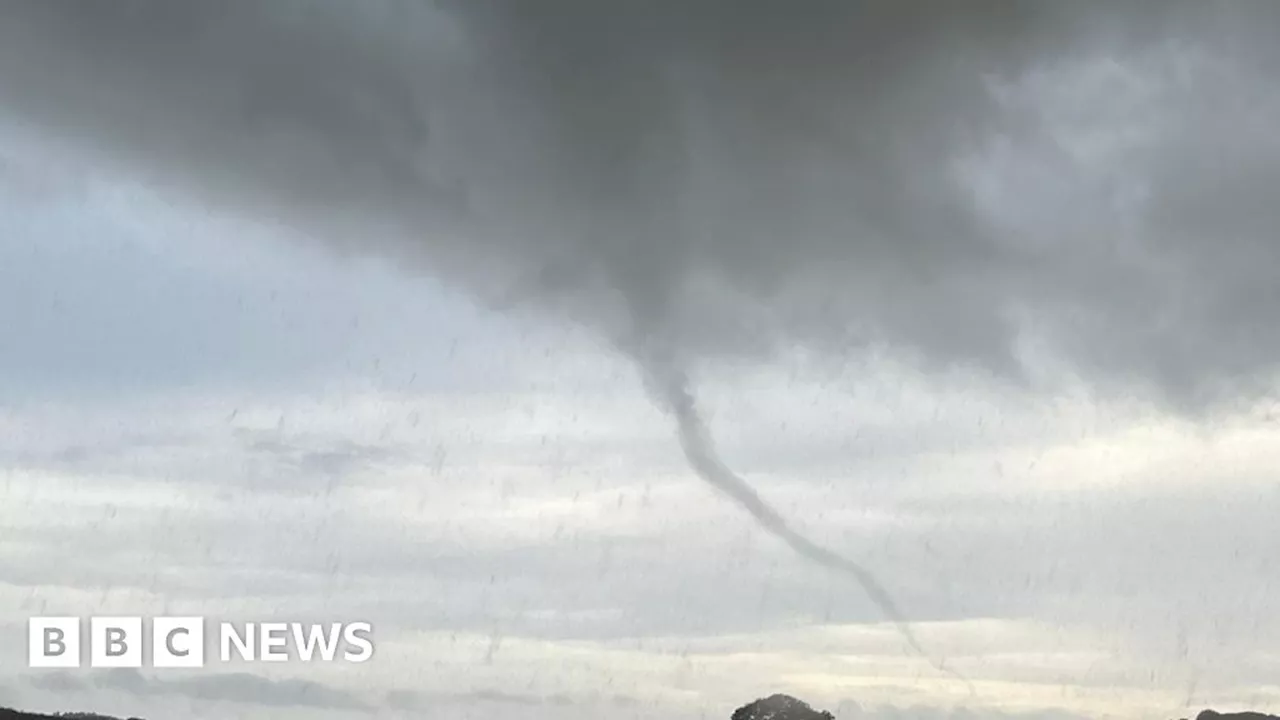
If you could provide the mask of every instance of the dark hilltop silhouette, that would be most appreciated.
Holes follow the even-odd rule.
[[[1255,712],[1248,711],[1231,713],[1220,713],[1210,709],[1206,709],[1197,715],[1195,720],[1280,720],[1280,716],[1271,715]]]
[[[731,720],[834,720],[832,713],[825,711],[818,711],[799,699],[783,694],[776,694],[757,700],[739,708],[732,714]]]
[[[14,709],[0,708],[0,720],[121,720],[120,718],[89,712],[62,712],[51,715],[22,712]],[[131,717],[126,720],[142,720],[141,718]]]

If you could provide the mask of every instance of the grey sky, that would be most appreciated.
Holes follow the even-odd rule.
[[[984,716],[1157,718],[1207,704],[1278,708],[1275,605],[1276,379],[1280,204],[1275,4],[1257,3],[1049,3],[655,2],[625,7],[586,2],[156,3],[11,0],[0,6],[0,647],[19,647],[24,618],[37,611],[142,613],[177,608],[235,615],[370,616],[387,648],[373,670],[345,675],[302,666],[290,677],[27,676],[17,655],[0,656],[0,698],[55,709],[59,681],[90,706],[158,717],[177,710],[313,717],[318,702],[344,718],[367,705],[410,716],[718,716],[775,689],[870,717],[944,717],[961,705]],[[693,477],[636,371],[653,348],[687,373],[726,462],[807,534],[874,569],[930,649],[975,679],[977,698],[912,655],[854,583],[799,562]]]
[[[438,382],[440,388],[475,386],[474,357],[456,357],[485,321],[464,301],[379,265],[346,266],[287,243],[264,251],[260,231],[230,222],[193,224],[181,209],[165,206],[130,187],[105,188],[97,181],[87,202],[55,199],[31,203],[18,196],[0,200],[0,229],[11,240],[0,247],[0,315],[5,327],[0,396],[15,399],[60,393],[72,398],[141,392],[196,383],[267,388],[318,374],[346,373],[373,376],[385,383]],[[450,375],[443,381],[424,367]]]

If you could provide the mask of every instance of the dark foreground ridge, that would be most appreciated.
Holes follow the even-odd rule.
[[[86,712],[64,712],[51,715],[22,712],[14,709],[0,708],[0,720],[122,720],[116,717]],[[126,720],[142,720],[141,718],[131,717]]]
[[[777,694],[754,701],[740,708],[732,714],[731,720],[836,720],[831,712],[815,710],[807,704],[793,697],[781,694]],[[52,715],[29,713],[7,708],[0,708],[0,720],[122,720],[116,717],[86,712],[65,712]],[[1207,708],[1196,716],[1194,720],[1280,720],[1280,716],[1251,712],[1220,713]],[[124,720],[143,720],[136,717],[131,717]]]
[[[1195,720],[1280,720],[1278,716],[1249,711],[1232,713],[1220,713],[1210,709],[1206,709],[1196,716]]]

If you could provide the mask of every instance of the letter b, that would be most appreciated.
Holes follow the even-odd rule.
[[[33,668],[73,668],[80,666],[80,620],[74,617],[34,617],[29,620],[28,665]]]
[[[142,666],[142,619],[138,617],[95,617],[90,620],[90,667],[138,668]]]

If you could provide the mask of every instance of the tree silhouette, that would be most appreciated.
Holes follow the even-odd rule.
[[[834,720],[834,716],[829,712],[816,710],[801,700],[784,694],[776,694],[756,700],[735,710],[730,720]]]

